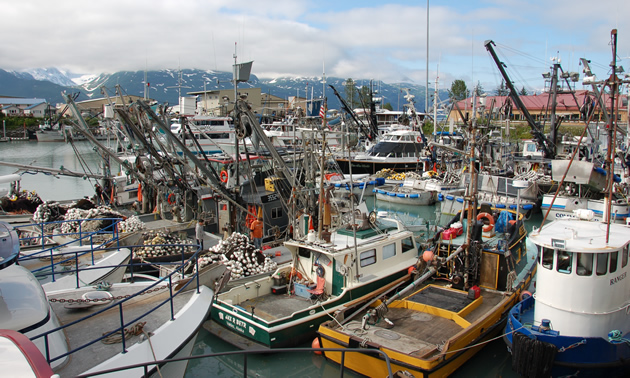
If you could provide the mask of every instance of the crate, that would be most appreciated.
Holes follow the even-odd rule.
[[[265,185],[265,189],[266,191],[275,192],[275,181],[279,180],[278,179],[277,177],[268,177],[264,179]]]
[[[311,297],[311,293],[310,293],[306,290],[310,289],[309,287],[303,284],[295,283],[294,284],[294,289],[295,295],[305,298],[309,298]]]

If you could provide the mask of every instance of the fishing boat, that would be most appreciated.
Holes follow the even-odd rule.
[[[383,169],[391,169],[398,172],[415,171],[423,172],[432,169],[433,162],[430,154],[427,149],[427,145],[421,132],[409,129],[405,130],[396,129],[381,136],[378,142],[370,148],[364,153],[358,153],[352,156],[337,156],[335,159],[342,172],[349,172],[349,168],[351,163],[353,174],[374,174]]]
[[[396,185],[386,185],[380,188],[373,188],[377,201],[388,202],[414,206],[420,206],[431,205],[435,203],[437,199],[438,194],[460,188],[459,183],[453,183],[449,184],[442,180],[432,177],[437,177],[437,172],[431,171],[423,172],[422,178],[405,178],[402,184]]]
[[[292,263],[281,267],[266,277],[248,282],[216,296],[211,311],[211,321],[205,323],[204,327],[217,336],[243,349],[264,347],[269,348],[278,348],[297,345],[313,338],[319,324],[328,319],[328,314],[345,307],[352,306],[362,298],[389,291],[400,285],[409,278],[408,269],[417,263],[417,249],[412,232],[406,231],[399,222],[379,220],[374,215],[357,221],[363,225],[355,233],[352,229],[340,228],[320,240],[313,230],[306,239],[285,241],[283,246],[291,252]]]
[[[601,374],[606,371],[628,372],[630,368],[630,324],[626,310],[629,304],[627,294],[630,289],[628,258],[630,242],[630,228],[625,225],[595,221],[591,210],[581,212],[581,218],[566,218],[553,221],[529,234],[529,239],[538,248],[536,291],[534,295],[528,295],[510,310],[504,338],[513,356],[513,368],[522,375],[539,374],[568,374],[578,371],[586,373],[590,369],[595,369]]]
[[[463,211],[434,236],[422,255],[423,264],[418,269],[419,276],[409,285],[389,298],[376,296],[353,308],[342,308],[333,315],[334,319],[320,325],[317,341],[322,348],[360,348],[383,351],[389,357],[393,370],[403,376],[449,376],[503,330],[506,319],[506,310],[516,303],[520,294],[529,284],[535,272],[536,251],[531,242],[527,242],[522,216],[518,211],[502,210],[485,205],[476,206],[475,131],[474,122],[469,134],[470,143],[469,170],[475,174],[469,184],[467,200]],[[366,376],[384,376],[388,374],[385,359],[368,353],[348,353],[344,359],[339,352],[324,352],[325,357]]]
[[[627,278],[629,270],[628,257],[630,246],[630,225],[613,223],[613,204],[616,200],[613,194],[614,151],[615,117],[611,117],[607,127],[609,140],[606,161],[610,162],[605,172],[603,217],[598,220],[594,211],[587,209],[576,210],[574,216],[557,219],[544,223],[555,203],[551,203],[540,228],[533,230],[529,238],[538,250],[536,288],[534,295],[529,295],[510,310],[504,338],[512,355],[512,368],[524,376],[574,375],[613,376],[627,376],[630,371],[630,323],[628,315],[630,282]],[[611,32],[611,43],[613,47],[612,76],[604,82],[610,88],[611,104],[611,114],[615,114],[615,99],[621,80],[616,76],[617,30]],[[572,175],[571,169],[576,160],[566,163],[567,176]],[[583,166],[577,165],[578,171]]]
[[[75,376],[145,362],[151,362],[173,357],[190,355],[198,329],[207,316],[214,291],[197,280],[198,274],[182,279],[182,267],[161,280],[115,283],[105,290],[98,290],[93,286],[46,291],[29,270],[15,263],[20,252],[16,229],[4,222],[0,222],[2,264],[0,268],[0,289],[3,306],[0,306],[0,328],[17,331],[27,336],[35,344],[55,373],[64,376]],[[183,376],[186,363],[181,362],[164,366],[150,365],[148,373],[159,371],[163,376]],[[225,266],[215,265],[205,277],[207,283],[213,286],[224,279]],[[143,376],[147,371],[141,368],[124,371],[124,376]]]

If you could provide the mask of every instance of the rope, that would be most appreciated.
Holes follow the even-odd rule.
[[[148,341],[150,346],[154,361],[158,361],[157,360],[153,346],[151,340],[149,333],[148,333],[143,329],[142,328],[142,332]],[[158,373],[161,378],[163,378],[159,365],[156,364],[156,366]]]
[[[124,337],[126,341],[133,336],[139,335],[143,333],[146,322],[139,322],[135,324],[135,325],[128,329],[126,327],[124,330]],[[121,331],[117,331],[106,337],[101,340],[104,344],[113,344],[122,342],[123,337]],[[101,335],[106,335],[110,332],[105,332]]]
[[[618,330],[614,330],[608,333],[608,341],[612,344],[617,344],[624,343],[624,342],[630,345],[630,340],[623,337],[622,331]]]
[[[587,343],[587,340],[585,339],[580,340],[582,341],[577,342],[566,347],[562,347],[558,349],[558,352],[564,352],[570,349],[572,349],[579,346]]]
[[[444,354],[455,353],[482,345],[489,343],[493,341],[501,338],[507,335],[512,334],[521,329],[525,327],[526,326],[522,326],[509,332],[504,334],[502,334],[494,338],[475,344],[462,348],[450,351],[445,352]]]

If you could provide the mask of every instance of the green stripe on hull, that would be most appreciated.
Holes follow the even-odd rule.
[[[290,317],[271,322],[266,322],[261,318],[252,319],[251,314],[236,306],[228,305],[224,303],[214,303],[211,312],[211,318],[220,325],[233,332],[270,348],[288,347],[297,345],[303,341],[314,337],[320,324],[329,319],[328,313],[335,307],[340,306],[374,291],[404,276],[408,272],[404,270],[380,280],[355,288],[336,300],[324,306],[325,310],[320,306],[302,311]],[[297,323],[291,325],[292,321]]]

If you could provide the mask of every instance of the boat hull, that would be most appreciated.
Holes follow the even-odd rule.
[[[630,344],[624,342],[612,343],[602,337],[588,337],[557,335],[550,333],[534,331],[530,325],[534,315],[535,301],[534,297],[528,297],[516,305],[510,310],[503,338],[513,356],[513,367],[521,365],[520,361],[527,360],[532,361],[540,357],[532,347],[536,345],[540,349],[542,344],[531,342],[526,344],[522,342],[520,338],[513,336],[516,332],[529,338],[554,347],[558,350],[553,361],[553,366],[548,366],[547,374],[558,375],[576,374],[601,376],[605,374],[609,376],[617,376],[630,371]],[[535,366],[526,366],[527,369],[538,368],[543,368],[540,363]],[[518,347],[514,344],[515,340],[519,343]]]

